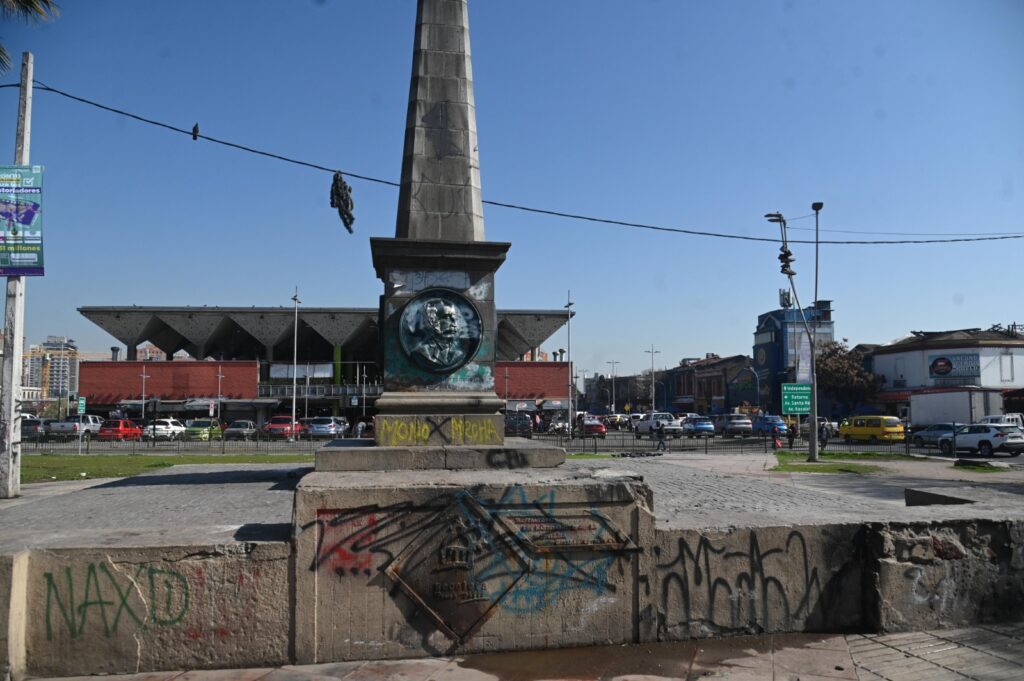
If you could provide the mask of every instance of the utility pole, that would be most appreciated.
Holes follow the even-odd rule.
[[[572,308],[574,304],[571,298],[571,290],[569,290],[567,296],[567,303],[564,307],[567,311],[567,356],[569,381],[568,388],[568,406],[567,421],[569,428],[569,436],[572,437],[575,420],[574,399],[574,381],[571,356],[571,330]]]
[[[291,299],[294,303],[294,320],[293,343],[292,389],[291,412],[291,435],[289,439],[291,442],[297,440],[299,435],[296,418],[297,368],[297,348],[298,320],[298,309],[300,301],[298,294],[298,288],[296,285],[295,293]]]
[[[20,403],[24,326],[24,302],[25,282],[23,276],[9,276],[7,280],[2,368],[2,394],[0,398],[0,498],[11,498],[19,496],[21,480]],[[14,165],[29,165],[30,151],[33,69],[34,61],[31,53],[24,52],[22,62]]]

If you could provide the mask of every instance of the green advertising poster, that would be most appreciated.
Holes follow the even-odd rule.
[[[0,237],[0,276],[40,276],[44,275],[42,211],[43,166],[0,166]]]

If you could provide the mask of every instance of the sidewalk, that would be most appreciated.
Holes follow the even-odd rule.
[[[1024,625],[994,625],[967,629],[886,635],[768,635],[650,645],[602,647],[410,660],[338,663],[258,669],[147,673],[104,677],[105,681],[401,681],[533,681],[565,679],[576,681],[606,680],[725,679],[732,681],[823,681],[844,679],[854,681],[998,681],[1024,678]],[[83,681],[97,677],[77,677]]]

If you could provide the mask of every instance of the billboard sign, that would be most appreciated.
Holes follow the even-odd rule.
[[[980,377],[980,359],[978,353],[958,353],[960,354],[928,355],[928,362],[929,378],[935,378]]]
[[[0,276],[42,276],[44,272],[43,252],[42,205],[43,166],[0,166]]]

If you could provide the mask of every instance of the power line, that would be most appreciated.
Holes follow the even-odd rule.
[[[289,163],[331,173],[340,171],[336,169],[197,133],[193,130],[181,128],[65,92],[47,85],[39,80],[33,81],[41,90],[53,93],[75,101],[197,139],[201,139],[231,148]],[[587,222],[670,233],[736,240],[775,243],[778,239],[728,233],[654,225],[538,208],[484,199],[483,204],[531,213]],[[835,245],[880,245],[957,243],[1022,239],[1024,235],[1019,233],[996,233],[989,236],[958,236],[954,238],[940,239],[858,240],[817,240],[818,244]],[[369,182],[400,188],[400,183],[340,170],[346,176]],[[791,243],[814,244],[815,240],[790,240]],[[895,233],[902,236],[929,236],[926,234],[917,234]],[[792,221],[804,219],[814,215],[810,214],[791,219]],[[839,233],[866,233],[840,230],[830,230]],[[18,87],[18,84],[6,84],[0,88]]]

